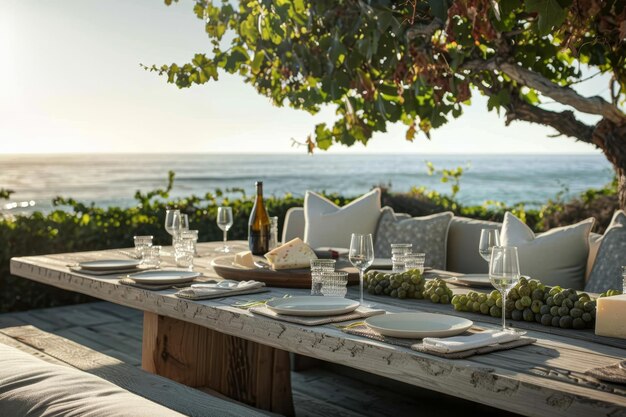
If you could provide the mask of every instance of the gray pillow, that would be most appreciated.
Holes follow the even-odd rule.
[[[622,266],[626,264],[626,214],[622,209],[615,212],[611,222],[605,233],[601,239],[600,246],[587,283],[585,287],[585,291],[600,293],[604,292],[609,289],[622,289]]]
[[[414,252],[426,254],[425,265],[436,269],[446,269],[446,254],[448,230],[453,216],[453,212],[445,212],[422,217],[402,218],[396,215],[390,207],[384,207],[381,211],[376,233],[375,252],[376,257],[391,258],[391,243],[412,243]]]

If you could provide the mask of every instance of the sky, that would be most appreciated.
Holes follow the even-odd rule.
[[[1,0],[0,5],[0,154],[27,153],[219,153],[305,153],[304,147],[292,147],[292,139],[303,141],[318,122],[333,122],[333,109],[327,108],[316,115],[288,108],[277,108],[239,78],[222,74],[219,81],[181,90],[161,77],[140,68],[140,64],[185,63],[196,53],[210,51],[202,23],[192,12],[192,0],[184,0],[167,8],[161,0],[73,0],[53,1],[31,0]],[[347,148],[338,145],[331,148],[330,153],[451,153],[460,154],[511,153],[600,153],[592,147],[569,138],[548,138],[555,131],[546,127],[520,122],[504,127],[504,118],[486,110],[486,99],[476,95],[462,117],[433,132],[431,142],[421,135],[411,144],[404,139],[405,125],[392,126],[388,132],[375,135],[366,148],[360,145]],[[608,94],[606,78],[596,77],[580,86],[580,92],[585,95]],[[547,109],[558,109],[553,103]],[[594,118],[582,119],[592,123]]]

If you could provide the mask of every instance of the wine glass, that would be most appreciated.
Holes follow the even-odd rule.
[[[499,230],[495,229],[482,229],[481,232],[479,244],[479,253],[485,261],[490,262],[491,255],[493,247],[500,246],[500,241]]]
[[[363,299],[364,279],[364,271],[374,262],[374,252],[372,236],[371,234],[362,234],[352,233],[349,254],[349,259],[353,266],[354,266],[359,270],[360,286],[360,301],[361,305],[370,306],[365,304]]]
[[[180,214],[180,230],[183,231],[188,231],[189,229],[189,219],[188,214]]]
[[[165,230],[175,239],[180,232],[181,228],[181,215],[180,210],[176,209],[167,209],[166,213],[165,222]]]
[[[492,251],[489,272],[490,283],[502,294],[502,305],[501,309],[502,321],[502,331],[515,331],[505,327],[506,313],[506,295],[509,290],[517,284],[520,278],[520,271],[517,247],[511,247],[495,246]]]
[[[228,253],[230,250],[226,244],[227,240],[227,233],[233,224],[233,215],[231,207],[222,206],[218,208],[216,221],[218,226],[223,232],[223,248],[216,250],[218,251]]]

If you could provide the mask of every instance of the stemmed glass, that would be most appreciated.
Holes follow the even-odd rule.
[[[189,230],[189,219],[188,214],[180,214],[180,231],[185,231]]]
[[[165,229],[172,237],[174,241],[180,233],[182,224],[182,222],[180,210],[176,209],[167,209],[166,213],[165,222]]]
[[[227,240],[227,233],[233,224],[233,215],[231,207],[222,206],[218,208],[216,221],[218,226],[223,232],[223,248],[216,250],[218,251],[228,253],[230,250],[226,244]]]
[[[363,298],[364,282],[364,271],[374,262],[374,252],[372,236],[371,234],[360,234],[352,233],[349,254],[349,259],[353,266],[354,266],[359,270],[360,286],[360,301],[361,305],[370,306],[365,304]]]
[[[485,261],[490,262],[491,255],[493,247],[500,246],[500,241],[499,230],[495,229],[482,229],[481,232],[479,244],[479,253]]]
[[[493,248],[490,261],[489,276],[491,284],[502,294],[502,305],[501,309],[502,321],[502,330],[511,332],[516,330],[506,328],[505,324],[506,316],[506,295],[509,290],[517,284],[520,278],[520,271],[517,247],[508,247],[498,246]]]

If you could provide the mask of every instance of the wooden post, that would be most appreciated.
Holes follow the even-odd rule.
[[[289,416],[295,415],[291,391],[289,354],[285,351],[233,336],[228,335],[191,323],[144,311],[144,320],[142,350],[142,367],[146,371],[163,376],[192,387],[205,388],[216,391],[238,401],[255,407]]]

